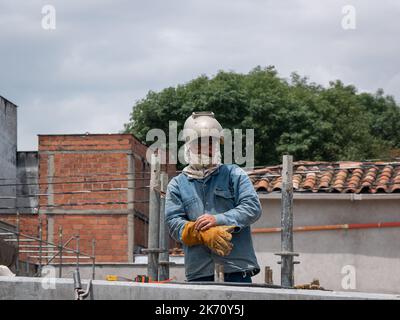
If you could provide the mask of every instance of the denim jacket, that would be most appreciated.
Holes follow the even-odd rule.
[[[203,245],[199,245],[188,247],[183,245],[185,257],[185,271],[188,281],[201,277],[209,276],[214,274],[214,263],[224,264],[224,273],[251,271],[255,274],[260,272],[252,242],[250,225],[259,219],[262,211],[260,201],[248,176],[238,165],[228,165],[222,164],[210,175],[202,179],[193,179],[182,173],[171,180],[167,188],[165,209],[166,215],[166,222],[172,237],[182,243],[182,231],[186,221],[194,221],[200,216],[206,213],[212,214],[216,216],[217,225],[233,225],[237,227],[232,235],[233,250],[226,258],[215,254],[207,247]]]

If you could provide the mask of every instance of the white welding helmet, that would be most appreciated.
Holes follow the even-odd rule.
[[[185,141],[185,161],[193,166],[199,167],[209,166],[221,163],[220,143],[223,142],[223,130],[221,125],[215,118],[213,112],[193,112],[192,114],[185,122],[183,130],[183,137]],[[208,156],[209,145],[212,145],[212,156]],[[201,154],[198,154],[198,148],[201,148]]]
[[[219,140],[219,142],[223,143],[223,139],[222,128],[221,124],[216,120],[213,112],[193,112],[191,116],[185,121],[183,131],[183,135],[186,143],[187,143],[199,138],[211,137],[215,138]]]

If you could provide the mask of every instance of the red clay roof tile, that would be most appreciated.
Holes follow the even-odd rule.
[[[356,193],[400,193],[400,162],[389,163],[380,161],[376,162],[356,162],[352,161],[330,162],[298,161],[294,163],[293,178],[293,187],[295,192],[304,192],[308,191],[317,192]],[[250,178],[256,190],[266,192],[281,191],[282,183],[281,170],[281,166],[277,165],[263,168],[248,172]]]

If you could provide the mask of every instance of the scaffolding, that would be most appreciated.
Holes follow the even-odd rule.
[[[38,267],[34,275],[36,277],[42,277],[43,268],[50,265],[54,266],[58,265],[58,277],[62,279],[63,261],[75,261],[77,269],[79,270],[79,265],[81,260],[90,260],[92,264],[92,279],[95,279],[95,239],[92,239],[91,245],[92,247],[92,254],[90,255],[81,251],[80,246],[80,234],[73,235],[63,243],[63,231],[61,225],[59,228],[59,235],[58,244],[53,243],[44,239],[41,216],[39,219],[37,230],[37,236],[28,235],[20,232],[20,215],[17,211],[16,224],[15,229],[0,226],[0,237],[6,242],[13,244],[16,249],[16,254],[15,271],[18,276],[21,270],[20,266],[21,256],[26,258],[26,263],[27,273],[29,273],[29,264],[32,263]],[[75,248],[71,247],[75,240]]]

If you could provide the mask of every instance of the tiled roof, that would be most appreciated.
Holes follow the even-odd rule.
[[[294,162],[293,173],[293,187],[295,192],[358,193],[400,193],[400,162],[352,162],[348,161],[332,162],[322,162],[298,161]],[[248,173],[257,192],[269,192],[280,191],[282,182],[281,171],[281,166],[269,166],[248,172]]]

